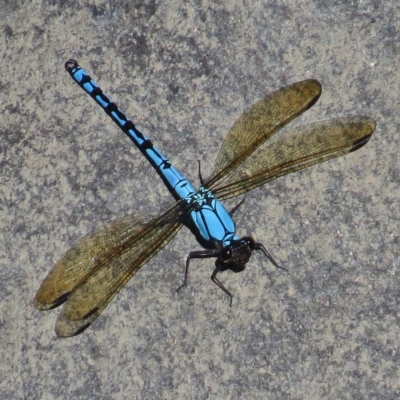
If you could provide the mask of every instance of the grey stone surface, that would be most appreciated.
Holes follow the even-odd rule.
[[[126,1],[13,1],[0,1],[0,133],[0,399],[397,399],[400,395],[399,348],[400,186],[399,3],[394,1],[276,1]],[[105,221],[130,213],[156,212],[172,199],[138,151],[86,94],[71,80],[62,65],[70,57],[76,58],[114,99],[190,179],[197,183],[197,158],[207,176],[226,132],[243,110],[265,94],[294,81],[315,77],[324,85],[321,100],[294,124],[354,114],[373,116],[378,128],[368,145],[357,152],[277,180],[250,193],[236,217],[239,234],[251,234],[264,244],[281,264],[290,269],[290,275],[276,269],[259,254],[254,256],[242,274],[223,273],[220,278],[234,293],[234,307],[209,279],[213,266],[212,260],[193,261],[188,287],[177,294],[174,290],[182,283],[185,257],[190,250],[199,248],[191,234],[184,230],[132,279],[87,332],[68,340],[56,337],[53,330],[58,310],[42,313],[33,308],[32,299],[50,268],[75,241]]]

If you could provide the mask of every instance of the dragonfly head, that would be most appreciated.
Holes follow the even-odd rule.
[[[220,270],[224,270],[229,269],[235,272],[240,272],[245,269],[245,265],[249,260],[252,252],[255,248],[255,242],[253,238],[249,237],[244,237],[239,240],[232,241],[230,246],[223,248],[219,256],[216,261],[216,265]]]

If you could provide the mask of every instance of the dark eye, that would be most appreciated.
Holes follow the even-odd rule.
[[[220,257],[223,262],[226,262],[230,260],[232,256],[232,250],[230,248],[226,248],[221,251]]]

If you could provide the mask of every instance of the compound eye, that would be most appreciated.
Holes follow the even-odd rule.
[[[230,248],[226,248],[221,251],[220,257],[223,262],[226,262],[230,260],[232,256],[232,250]]]

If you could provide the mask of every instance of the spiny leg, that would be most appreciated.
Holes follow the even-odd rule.
[[[233,296],[229,290],[220,282],[216,276],[220,269],[217,265],[211,276],[211,280],[221,289],[230,297],[230,307],[232,307]]]
[[[177,292],[185,286],[186,286],[187,282],[190,260],[194,258],[207,258],[218,257],[219,253],[220,253],[219,250],[214,249],[212,250],[201,250],[190,252],[186,260],[185,273],[184,281],[182,285],[176,289]]]
[[[200,160],[196,160],[198,161],[198,169],[199,179],[202,186],[204,186],[204,180],[201,173],[201,164]]]
[[[235,206],[233,208],[229,213],[230,216],[234,216],[233,215],[237,210],[244,202],[246,197],[246,193],[245,192],[243,199]]]
[[[290,271],[286,268],[281,266],[276,262],[272,256],[267,250],[264,246],[264,245],[258,242],[256,242],[255,245],[255,250],[261,250],[264,254],[272,263],[276,268],[280,268],[288,272]]]

